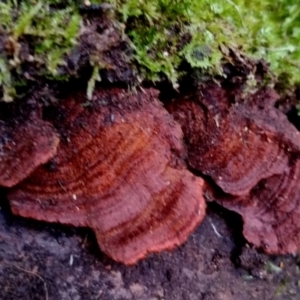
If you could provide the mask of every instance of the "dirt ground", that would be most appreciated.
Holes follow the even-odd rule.
[[[246,245],[241,235],[242,223],[238,216],[219,207],[214,204],[210,204],[207,217],[185,244],[170,253],[154,254],[130,268],[114,262],[100,252],[92,232],[87,229],[76,229],[70,227],[33,221],[13,216],[8,209],[5,200],[2,196],[0,215],[0,299],[6,300],[29,299],[93,300],[100,299],[106,300],[115,299],[175,300],[179,299],[220,300],[276,299],[281,300],[300,299],[300,257],[285,256],[271,257],[260,253]]]

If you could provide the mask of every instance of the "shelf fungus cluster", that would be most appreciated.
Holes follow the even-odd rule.
[[[296,128],[287,120],[286,116],[275,108],[276,94],[271,90],[267,89],[261,90],[245,101],[235,101],[231,95],[215,84],[211,84],[201,89],[197,93],[173,102],[169,108],[175,118],[182,126],[188,151],[188,160],[190,167],[200,172],[212,181],[214,185],[219,187],[218,192],[207,184],[205,193],[210,200],[215,200],[228,209],[238,212],[243,217],[244,225],[243,234],[249,242],[263,249],[268,253],[277,254],[292,253],[297,251],[300,247],[300,135]]]
[[[134,94],[120,89],[97,89],[91,101],[87,101],[84,94],[76,93],[58,104],[54,104],[44,108],[43,119],[36,114],[10,128],[5,122],[0,124],[0,186],[9,187],[8,198],[14,214],[41,220],[93,228],[102,251],[117,261],[132,265],[151,252],[170,250],[184,242],[205,216],[204,194],[207,201],[215,200],[223,206],[240,214],[244,221],[244,235],[249,242],[273,254],[292,253],[300,249],[300,134],[281,112],[274,107],[277,95],[271,89],[264,89],[244,100],[234,97],[232,92],[211,83],[188,95],[181,97],[168,104],[168,112],[158,99],[158,92],[151,88]],[[190,169],[198,171],[207,182],[199,176],[194,175],[187,169],[186,160]]]
[[[59,139],[53,127],[50,123],[44,121],[35,114],[33,114],[28,119],[16,121],[12,125],[0,120],[0,186],[5,187],[12,187],[27,177],[35,168],[51,159],[56,153],[59,142]]]
[[[150,89],[133,95],[118,89],[109,89],[95,92],[94,99],[86,104],[84,95],[76,94],[56,106],[48,107],[44,113],[44,118],[53,124],[60,136],[60,142],[55,156],[47,163],[40,166],[27,178],[8,192],[8,197],[13,213],[26,217],[47,221],[89,227],[94,230],[100,247],[104,252],[117,261],[131,265],[149,253],[171,249],[185,241],[189,235],[203,219],[205,214],[205,202],[203,198],[203,180],[188,172],[184,163],[185,153],[181,128],[157,99],[157,92]]]

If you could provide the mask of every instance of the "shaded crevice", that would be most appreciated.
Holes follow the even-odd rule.
[[[211,196],[211,193],[209,192],[210,195],[206,194],[204,187],[204,197],[207,202],[207,214],[214,212],[224,220],[230,232],[231,232],[233,241],[235,246],[232,250],[231,255],[231,260],[233,264],[237,266],[237,262],[246,244],[246,240],[243,234],[243,221],[241,215],[224,207],[216,202]],[[211,177],[204,174],[200,171],[189,166],[188,170],[196,176],[202,178],[205,182],[206,186],[209,186],[209,191],[213,190],[214,193],[218,195],[223,195],[225,194],[221,189],[212,179]]]
[[[291,106],[293,107],[288,111],[286,115],[287,115],[288,120],[300,131],[300,121],[299,108],[298,110],[295,106]]]

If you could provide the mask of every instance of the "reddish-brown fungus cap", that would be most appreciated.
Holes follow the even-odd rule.
[[[173,248],[185,241],[188,236],[203,219],[205,212],[205,205],[202,195],[203,180],[195,177],[187,171],[183,162],[182,134],[179,126],[156,99],[156,92],[151,90],[135,95],[116,89],[97,92],[94,100],[86,105],[79,100],[85,98],[81,95],[64,102],[64,107],[60,106],[47,115],[60,128],[61,140],[57,155],[49,164],[40,167],[27,179],[13,190],[9,195],[12,211],[16,214],[41,220],[91,227],[95,231],[100,248],[115,260],[131,265],[149,253]]]
[[[273,254],[279,254],[294,253],[300,249],[300,187],[299,183],[300,175],[300,160],[297,160],[295,164],[288,171],[281,174],[272,176],[267,179],[263,179],[258,185],[254,187],[248,196],[240,197],[231,197],[227,195],[218,195],[214,197],[221,205],[242,215],[244,223],[243,233],[246,239],[254,245],[263,249],[266,253]]]
[[[288,169],[289,163],[293,153],[297,153],[300,149],[299,144],[295,145],[293,141],[299,138],[299,134],[281,113],[270,107],[259,107],[250,102],[240,104],[230,105],[226,93],[216,85],[197,94],[172,104],[170,108],[175,118],[182,126],[188,148],[188,159],[190,166],[211,177],[214,181],[224,192],[238,196],[247,195],[254,186],[262,179],[276,174],[280,174]]]
[[[291,253],[300,248],[300,146],[300,134],[294,126],[290,124],[285,115],[273,107],[275,95],[273,90],[263,90],[254,95],[247,101],[230,104],[226,94],[222,89],[216,86],[213,90],[205,91],[195,99],[190,97],[172,105],[171,109],[174,113],[175,117],[182,125],[188,145],[189,159],[191,166],[210,176],[216,185],[220,187],[222,191],[210,188],[206,188],[205,195],[211,200],[215,200],[227,208],[241,214],[244,221],[244,234],[247,240],[257,246],[262,248],[268,253]]]
[[[13,124],[1,123],[0,124],[0,186],[7,187],[12,187],[28,176],[36,167],[46,162],[55,155],[59,141],[59,139],[54,130],[51,124],[40,119],[36,116],[32,116],[25,121],[17,122]]]

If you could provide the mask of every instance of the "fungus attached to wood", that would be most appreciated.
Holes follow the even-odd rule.
[[[36,116],[31,116],[25,121],[17,122],[14,124],[8,124],[5,122],[0,122],[0,186],[7,187],[12,187],[27,177],[35,168],[44,163],[45,163],[55,155],[59,141],[59,139],[55,132],[53,127],[51,124],[40,119]]]
[[[188,160],[191,167],[211,177],[218,186],[226,193],[237,196],[247,195],[250,191],[260,180],[286,171],[293,153],[300,150],[299,142],[296,146],[293,141],[299,138],[299,132],[282,116],[280,112],[267,106],[258,107],[251,102],[231,105],[225,92],[216,85],[200,93],[174,103],[169,107],[174,117],[182,126],[188,150]],[[294,149],[290,153],[287,149]]]
[[[244,234],[247,240],[256,246],[262,248],[268,253],[276,254],[291,253],[300,249],[300,192],[299,188],[300,174],[300,132],[287,120],[286,116],[273,106],[276,98],[274,91],[266,89],[258,92],[247,100],[230,103],[228,95],[223,89],[215,85],[199,92],[196,96],[187,97],[171,104],[169,109],[182,126],[188,148],[188,160],[191,167],[210,177],[221,190],[212,189],[207,186],[205,193],[210,200],[214,200],[229,209],[237,212],[242,215],[244,222]]]
[[[8,196],[13,213],[26,217],[48,221],[90,227],[94,230],[101,249],[115,260],[131,265],[149,253],[170,249],[184,242],[188,236],[202,220],[205,214],[205,203],[202,196],[203,180],[188,172],[183,161],[184,155],[181,130],[179,126],[157,100],[157,94],[153,89],[134,95],[117,89],[95,91],[94,100],[83,104],[84,96],[79,94],[68,99],[58,106],[45,112],[45,116],[59,129],[61,140],[56,156],[47,164],[40,167],[28,178],[10,192]]]
[[[300,224],[299,220],[300,210],[300,188],[299,184],[300,174],[300,160],[298,160],[288,171],[281,174],[272,176],[259,182],[252,190],[248,196],[240,197],[231,197],[227,195],[218,195],[214,197],[219,203],[225,207],[238,213],[242,216],[244,223],[243,233],[246,239],[255,246],[263,249],[266,253],[273,254],[277,254],[296,253],[300,248]]]

